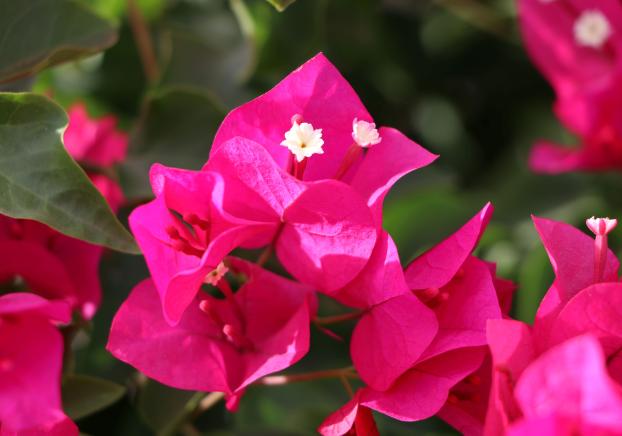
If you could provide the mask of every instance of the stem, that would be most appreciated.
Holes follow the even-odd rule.
[[[598,283],[602,281],[606,262],[608,247],[607,234],[603,235],[596,235],[595,240],[595,254],[594,277],[594,283]]]
[[[272,253],[273,249],[273,245],[271,242],[261,253],[256,262],[257,266],[263,266],[266,264],[270,257]]]
[[[509,42],[516,44],[517,40],[508,33],[508,27],[506,21],[499,18],[497,13],[491,8],[475,0],[433,0],[440,6],[444,8],[449,12],[475,27],[479,29]]]
[[[342,375],[341,377],[340,375],[340,380],[344,388],[350,397],[351,398],[355,397],[354,396],[354,392],[348,378]]]
[[[153,45],[150,34],[143,16],[135,0],[127,0],[128,17],[129,23],[132,30],[145,75],[150,84],[155,83],[159,77],[159,69]]]
[[[357,311],[338,315],[322,317],[317,317],[312,321],[318,325],[329,325],[351,320],[357,319],[363,315],[364,311]]]
[[[253,383],[253,384],[270,386],[276,386],[288,384],[294,382],[300,382],[316,380],[320,379],[339,378],[343,377],[348,378],[358,378],[358,375],[354,371],[354,367],[348,367],[344,368],[334,369],[297,374],[266,376]]]

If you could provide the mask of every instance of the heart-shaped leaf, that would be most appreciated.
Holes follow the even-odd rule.
[[[120,251],[139,253],[131,235],[116,218],[105,200],[83,171],[66,152],[61,138],[69,120],[62,108],[44,96],[27,93],[18,94],[0,93],[0,213],[16,218],[33,219],[42,222],[67,235]]]
[[[44,68],[98,52],[112,45],[116,40],[116,29],[111,23],[95,14],[77,1],[65,0],[30,0],[0,2],[0,82],[4,82],[35,73]]]
[[[111,405],[120,399],[125,393],[125,387],[106,380],[83,375],[69,375],[63,380],[62,389],[62,393],[63,407],[66,414],[73,420],[77,420],[92,414]]]

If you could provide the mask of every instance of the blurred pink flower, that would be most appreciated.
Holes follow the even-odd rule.
[[[64,144],[70,155],[78,162],[94,168],[86,168],[87,172],[95,185],[106,199],[115,213],[125,200],[121,188],[117,182],[104,174],[96,172],[96,168],[109,168],[125,160],[128,144],[128,138],[127,134],[117,129],[117,118],[111,115],[96,119],[90,117],[83,103],[76,103],[68,110],[69,124],[64,133]]]
[[[524,42],[533,61],[554,88],[556,94],[555,111],[563,123],[580,138],[582,145],[577,149],[563,147],[543,141],[535,145],[530,156],[530,165],[535,171],[555,173],[577,170],[602,170],[622,167],[622,85],[622,6],[615,0],[603,0],[582,2],[527,0],[518,0],[520,21]]]
[[[69,306],[60,301],[49,301],[31,293],[13,293],[0,296],[0,435],[6,436],[47,434],[61,436],[78,435],[78,428],[63,414],[60,391],[63,351],[63,338],[57,327],[58,323],[68,323],[71,319]]]
[[[203,391],[217,391],[226,393],[229,408],[234,410],[246,386],[266,375],[287,368],[302,358],[309,349],[309,324],[317,306],[312,288],[280,277],[253,264],[236,258],[228,258],[227,262],[231,272],[245,280],[237,292],[231,293],[225,289],[226,298],[222,300],[202,292],[194,298],[177,325],[171,326],[162,315],[161,305],[152,280],[145,280],[137,286],[115,316],[111,330],[107,349],[119,359],[135,367],[148,376],[175,388]],[[224,277],[219,283],[228,287]]]
[[[43,224],[34,221],[15,219],[0,215],[0,283],[11,283],[16,280],[24,282],[18,285],[23,286],[29,291],[50,299],[61,299],[67,302],[86,319],[92,319],[101,301],[101,287],[99,277],[99,265],[102,252],[102,248],[61,234]]]
[[[486,424],[485,435],[495,436],[501,434],[526,435],[538,428],[536,434],[622,434],[622,390],[607,371],[606,357],[597,338],[588,333],[571,338],[546,350],[540,355],[536,353],[533,337],[536,333],[523,323],[511,320],[491,321],[489,328],[489,339],[494,361],[493,382]]]

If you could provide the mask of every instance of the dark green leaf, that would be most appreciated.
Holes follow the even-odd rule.
[[[141,390],[138,402],[138,406],[141,415],[147,424],[159,434],[172,434],[177,425],[179,425],[180,420],[196,407],[196,402],[206,394],[198,394],[192,391],[179,390],[161,384],[150,379]]]
[[[253,22],[242,2],[236,1],[230,3],[220,0],[205,2],[180,1],[169,10],[161,25],[163,39],[161,46],[170,48],[162,80],[165,85],[190,85],[206,88],[228,106],[232,107],[250,99],[250,95],[245,94],[241,86],[255,68],[256,45]]]
[[[132,136],[130,147],[130,155],[121,168],[124,186],[129,197],[146,197],[151,195],[147,173],[151,165],[156,162],[175,167],[199,170],[208,158],[211,144],[217,128],[224,115],[223,109],[216,105],[208,95],[200,91],[187,88],[172,88],[150,96],[144,104],[140,124]]]
[[[10,1],[0,2],[0,83],[35,73],[44,68],[98,52],[114,44],[117,35],[113,25],[95,14],[76,1],[62,0],[30,0],[28,1]]]
[[[296,0],[266,0],[272,5],[280,12],[284,11],[288,6],[292,4]]]
[[[82,170],[65,151],[61,137],[68,121],[67,116],[60,106],[43,96],[28,93],[18,94],[0,93],[0,212],[15,218],[33,219],[44,223],[67,235],[124,252],[137,253],[137,248],[131,236],[114,215],[107,203]]]
[[[120,399],[125,393],[125,388],[115,383],[105,380],[82,375],[70,375],[65,378],[62,385],[62,393],[63,407],[66,414],[73,420],[77,420],[92,414],[111,405]]]

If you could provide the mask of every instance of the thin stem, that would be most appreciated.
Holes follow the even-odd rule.
[[[364,311],[357,311],[338,315],[322,317],[317,317],[312,321],[318,325],[329,325],[339,323],[350,320],[357,319],[363,315]]]
[[[351,398],[355,397],[354,396],[354,392],[352,387],[347,377],[346,377],[342,375],[340,376],[340,380],[344,388],[350,397]]]
[[[491,8],[475,0],[433,0],[440,6],[444,8],[449,12],[475,27],[479,29],[509,42],[518,43],[507,31],[508,27],[506,22],[498,17],[498,14],[494,12]]]
[[[297,374],[266,376],[253,383],[254,384],[272,386],[284,385],[295,382],[301,382],[322,379],[339,378],[343,377],[348,378],[358,378],[358,375],[354,371],[353,367],[348,367],[336,369],[326,370]]]
[[[264,266],[267,262],[272,254],[273,250],[273,245],[272,243],[266,247],[261,253],[256,262],[257,266]]]
[[[128,17],[129,23],[132,30],[145,75],[150,84],[157,82],[159,75],[159,69],[151,37],[145,20],[135,0],[127,0]]]

